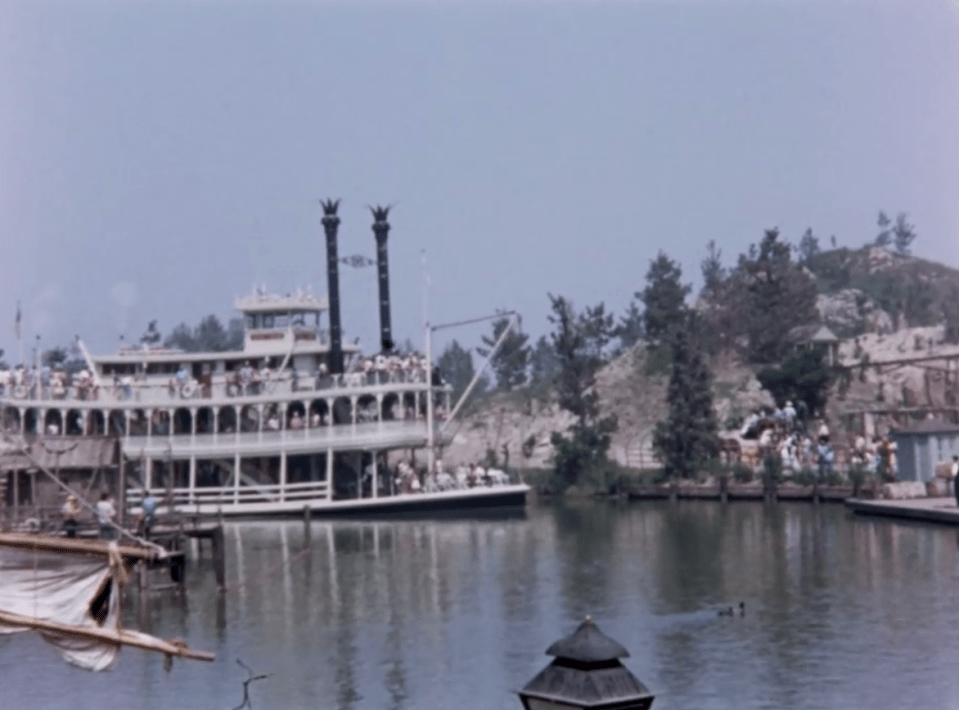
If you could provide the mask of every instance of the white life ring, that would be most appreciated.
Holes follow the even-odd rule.
[[[19,399],[25,399],[27,396],[27,388],[23,385],[19,385],[14,388],[13,393],[14,398]]]
[[[192,382],[187,382],[181,386],[180,393],[182,398],[187,399],[193,398],[195,395],[197,390],[196,385]]]
[[[235,383],[231,383],[227,385],[227,395],[231,397],[235,397],[240,395],[241,390],[239,385]]]

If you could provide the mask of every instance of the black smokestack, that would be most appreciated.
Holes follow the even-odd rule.
[[[374,217],[373,229],[377,245],[377,257],[379,292],[381,335],[381,347],[384,352],[389,352],[393,349],[394,343],[392,338],[391,325],[388,263],[387,240],[390,226],[387,220],[390,206],[383,207],[369,208]]]
[[[343,356],[340,319],[338,273],[337,231],[340,220],[336,213],[341,200],[328,199],[320,203],[324,212],[322,223],[325,231],[327,251],[328,297],[330,327],[330,345],[327,364],[331,374],[338,374],[343,372]]]

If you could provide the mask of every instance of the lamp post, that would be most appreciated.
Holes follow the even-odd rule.
[[[655,697],[618,659],[630,656],[625,648],[602,633],[588,615],[574,633],[552,644],[545,652],[555,658],[518,693],[525,710],[649,710]]]

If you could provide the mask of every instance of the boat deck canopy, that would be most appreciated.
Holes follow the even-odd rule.
[[[39,466],[50,469],[94,469],[115,466],[117,462],[117,438],[101,436],[59,436],[50,438],[27,437],[26,454],[14,447],[0,451],[0,472],[34,469]]]

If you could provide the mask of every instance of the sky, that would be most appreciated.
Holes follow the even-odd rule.
[[[772,226],[793,242],[810,226],[822,242],[857,247],[875,238],[877,212],[907,212],[917,231],[914,254],[959,267],[959,8],[958,0],[668,0],[372,2],[365,0],[0,0],[0,347],[15,361],[18,349],[68,344],[78,334],[92,352],[112,352],[120,340],[136,341],[153,318],[163,333],[212,313],[229,319],[234,299],[260,284],[280,293],[306,286],[325,294],[325,256],[319,199],[341,198],[340,255],[376,256],[368,205],[391,204],[389,248],[394,336],[422,344],[424,311],[434,325],[515,309],[533,340],[550,330],[548,293],[623,313],[659,249],[681,263],[686,280],[697,283],[708,240],[715,239],[727,264]],[[340,274],[344,337],[374,351],[379,340],[375,268],[342,268]],[[488,325],[438,332],[438,349],[451,338],[475,347]],[[17,302],[22,308],[22,341],[13,338]]]

